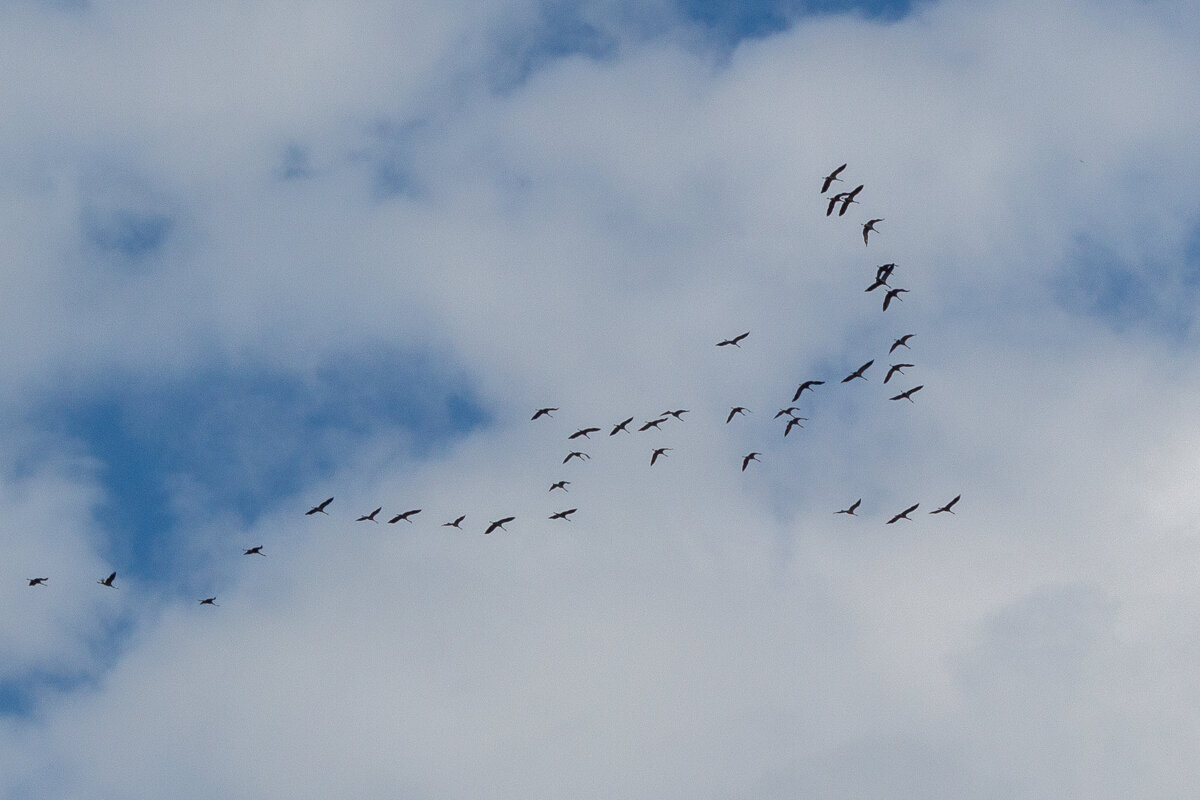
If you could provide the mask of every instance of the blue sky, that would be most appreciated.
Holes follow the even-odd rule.
[[[1198,453],[1191,401],[1200,382],[1195,314],[1200,247],[1196,11],[1185,3],[1083,0],[1051,8],[1021,0],[927,3],[495,2],[483,8],[455,3],[159,7],[141,3],[11,4],[0,11],[1,100],[17,123],[0,134],[0,324],[4,329],[0,494],[7,509],[0,560],[0,796],[225,797],[541,797],[821,797],[1182,796],[1196,783],[1195,657]],[[826,217],[820,178],[845,161],[840,191],[865,186],[846,216]],[[863,291],[886,261],[907,293],[882,312],[880,293]],[[667,408],[691,409],[657,431],[607,435],[619,420],[651,421]],[[775,411],[793,404],[807,420],[785,438]],[[379,505],[382,519],[420,507],[412,522],[356,522]],[[840,380],[869,359],[867,381]],[[798,383],[826,383],[792,403]],[[303,512],[330,495],[329,516]],[[748,330],[740,349],[713,345]],[[955,514],[928,514],[959,494]],[[885,523],[914,502],[914,520]],[[920,384],[913,403],[888,399]],[[883,219],[865,246],[862,224]],[[834,514],[862,497],[858,516]],[[509,532],[482,533],[507,515]],[[115,569],[116,591],[95,583]]]

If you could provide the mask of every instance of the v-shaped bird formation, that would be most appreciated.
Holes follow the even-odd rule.
[[[668,409],[648,419],[631,431],[637,415],[629,415],[617,421],[596,420],[593,424],[576,427],[564,439],[575,444],[580,438],[595,442],[591,437],[607,429],[614,442],[635,442],[641,433],[659,437],[664,425],[673,430],[692,412],[686,408]],[[793,404],[804,402],[806,393],[812,395],[829,390],[828,380],[837,379],[833,386],[872,385],[868,373],[877,360],[873,356],[839,379],[837,375],[802,379],[789,401]],[[891,284],[898,266],[895,262],[875,266],[873,279],[864,291],[868,294],[883,288],[882,312],[886,312],[896,304],[902,303],[909,289]],[[518,521],[518,514],[509,513],[471,526],[460,509],[443,510],[450,521],[442,522],[439,527],[464,531],[475,530],[487,535],[510,530],[506,526]],[[828,197],[824,216],[836,219],[846,215],[852,205],[863,205],[864,184],[859,183],[852,189]],[[772,419],[782,421],[784,437],[804,429],[810,417],[800,416],[801,406],[789,405],[780,409]],[[762,450],[751,450],[740,457],[740,472],[747,474],[742,480],[754,480],[753,473],[760,469],[769,469]],[[750,346],[751,330],[745,330],[716,342],[716,347],[736,352]],[[672,446],[648,447],[648,466],[657,471],[664,469],[661,463],[678,450]],[[732,405],[724,415],[724,423],[730,430],[749,424],[739,419],[753,413],[747,406]],[[882,383],[886,384],[918,366],[905,360],[888,364]],[[586,516],[586,510],[572,507],[555,510],[543,518],[556,523],[571,522],[574,515]],[[891,341],[887,349],[889,361],[900,348],[911,353],[915,333],[904,333]],[[900,511],[891,512],[884,525],[914,521],[911,515],[919,509],[920,503],[915,501]],[[423,508],[410,508],[388,516],[386,521],[390,526],[402,521],[419,528],[415,520]],[[843,182],[842,174],[849,168],[847,162],[821,178],[820,194],[824,196],[835,182]],[[533,412],[530,421],[553,426],[558,406],[542,406]],[[335,497],[329,496],[303,512],[306,517],[329,516]],[[872,233],[879,235],[878,225],[884,218],[871,218],[860,224],[864,244],[869,246]],[[379,523],[385,505],[379,504],[372,510],[350,517],[355,522]],[[833,511],[835,515],[859,518],[864,499],[860,496],[846,507]],[[890,401],[907,401],[915,405],[914,396],[926,386],[918,384],[888,397]],[[592,456],[581,450],[569,450],[559,466],[588,462]],[[959,494],[928,514],[932,515],[955,514],[954,508],[963,495]],[[569,493],[570,480],[558,479],[549,484],[549,492]],[[101,586],[116,589],[117,571],[112,571],[109,575],[96,581]],[[241,548],[242,555],[267,557],[262,545]],[[49,577],[25,578],[29,587],[49,587]],[[199,605],[217,607],[216,594],[197,600]],[[847,388],[840,391],[863,391]],[[583,467],[566,467],[570,469],[587,469]]]

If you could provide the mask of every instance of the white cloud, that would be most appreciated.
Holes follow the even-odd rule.
[[[1160,317],[1186,314],[1196,238],[1197,18],[1165,4],[1080,2],[1055,6],[999,1],[924,6],[892,25],[846,16],[801,19],[791,30],[716,53],[682,26],[651,36],[617,6],[589,5],[578,16],[615,43],[602,54],[545,61],[520,83],[488,74],[527,28],[553,27],[528,7],[389,6],[162,9],[103,3],[73,14],[8,7],[0,45],[16,127],[0,156],[0,258],[26,267],[3,276],[4,369],[9,463],[2,485],[10,528],[54,533],[5,537],[0,560],[11,565],[0,636],[9,681],[43,670],[87,679],[40,695],[0,730],[3,792],[63,796],[429,797],[920,796],[1184,796],[1195,780],[1196,724],[1182,711],[1196,695],[1194,476],[1195,333]],[[248,522],[220,509],[205,518],[206,488],[172,475],[173,505],[209,560],[177,579],[196,599],[138,583],[104,594],[105,544],[92,516],[104,485],[75,443],[41,439],[30,410],[63,393],[265,363],[304,384],[323,364],[384,347],[424,353],[477,390],[495,423],[419,456],[391,423],[333,454],[320,479]],[[1069,294],[1088,269],[1132,272],[1150,299],[1120,320]],[[87,220],[118,237],[126,221],[154,242],[130,270],[87,251]],[[867,187],[846,218],[825,218],[819,177],[845,160],[845,187]],[[774,414],[806,378],[828,381],[797,404],[811,420],[786,439]],[[294,451],[280,420],[249,421],[245,451]],[[608,425],[680,406],[692,412],[657,431],[608,437]],[[885,260],[909,294],[886,313],[864,287]],[[411,526],[352,522],[379,505],[423,509]],[[96,630],[127,618],[116,655],[94,652]],[[914,368],[883,387],[883,372],[901,357]],[[872,216],[886,219],[867,248],[859,225]],[[481,536],[487,522],[511,514],[511,531]],[[333,493],[330,518],[300,512]],[[21,585],[46,565],[50,592]],[[839,380],[871,357],[867,383]],[[136,222],[169,219],[160,242]],[[913,349],[887,354],[892,339],[911,331]],[[553,420],[527,420],[541,404],[561,407]],[[593,423],[602,433],[573,443],[566,434]],[[956,515],[927,513],[961,492]],[[886,399],[921,383],[915,404]],[[749,329],[741,350],[713,345]],[[913,522],[884,522],[917,501]],[[570,523],[546,519],[566,507],[580,509]],[[862,496],[859,518],[833,515]],[[753,413],[725,424],[735,403]],[[576,447],[591,461],[560,463]],[[651,468],[652,447],[674,448]],[[465,513],[464,532],[440,527]],[[239,555],[260,543],[267,559]]]

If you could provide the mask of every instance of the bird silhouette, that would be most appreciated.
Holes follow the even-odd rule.
[[[317,513],[328,514],[324,509],[333,501],[334,497],[330,497],[304,513],[307,515],[312,515]]]
[[[868,222],[863,224],[863,233],[864,245],[868,245],[868,236],[870,232],[877,232],[875,228],[875,224],[885,220],[882,218],[868,220]]]
[[[97,581],[97,583],[114,589],[119,588],[114,585],[114,581],[117,573],[114,571],[106,578]]]
[[[772,419],[777,419],[784,416],[794,417],[799,408],[794,406],[783,409],[780,409]]]
[[[752,461],[758,462],[758,457],[762,454],[758,452],[752,452],[743,457],[741,470],[745,471],[748,465]]]
[[[559,410],[557,407],[545,407],[537,409],[531,418],[531,421],[536,420],[543,416],[553,418],[553,412]]]
[[[838,213],[838,216],[843,216],[846,212],[850,204],[859,202],[855,198],[864,187],[863,185],[860,185],[853,190],[847,193],[845,197],[842,200],[842,206]]]
[[[861,366],[841,381],[843,384],[859,378],[866,380],[864,372],[873,364],[873,358]]]
[[[569,435],[567,439],[575,439],[580,437],[589,438],[591,433],[599,432],[601,429],[598,427],[588,427],[586,428],[582,428]]]
[[[549,516],[549,519],[554,520],[560,520],[558,519],[569,521],[569,516],[577,511],[576,507],[569,509],[557,512]]]
[[[883,382],[885,385],[895,373],[903,374],[903,368],[910,368],[914,366],[913,364],[903,363],[899,364],[891,364]]]
[[[894,262],[877,266],[876,280],[886,281],[891,275],[897,266]]]
[[[807,380],[800,384],[792,399],[792,402],[796,402],[805,390],[813,390],[813,387],[825,384],[824,380]]]
[[[263,548],[262,544],[244,550],[243,555],[259,555],[265,557],[265,553],[262,552]]]
[[[452,527],[456,528],[461,529],[461,524],[465,519],[465,515],[461,515],[454,520],[450,522],[446,522],[442,524],[442,527]]]
[[[47,584],[48,578],[34,578],[28,579],[28,587],[39,586],[43,586]]]
[[[908,333],[895,340],[894,341],[889,349],[889,354],[899,347],[903,346],[908,349],[912,349],[908,344],[908,340],[912,338],[915,334]]]
[[[911,403],[916,403],[912,399],[912,395],[922,389],[924,385],[918,385],[888,399],[895,401],[896,400],[907,399]]]
[[[835,512],[835,514],[844,514],[854,516],[856,516],[856,511],[862,502],[860,498],[846,508]]]
[[[670,410],[663,412],[661,416],[664,417],[670,416],[682,421],[682,414],[690,413],[690,409],[678,409],[674,410]]]
[[[492,522],[491,521],[484,533],[489,534],[498,529],[507,531],[504,525],[515,520],[515,516],[508,516]]]
[[[574,458],[580,460],[591,459],[589,454],[579,451],[571,451],[564,459],[562,463],[565,464]]]
[[[204,605],[216,606],[220,605],[215,602],[216,598],[215,596],[213,597],[209,597],[199,601],[199,604]]]
[[[826,217],[831,216],[834,209],[840,202],[842,202],[849,193],[848,192],[844,192],[835,195],[830,198],[827,206]]]
[[[903,299],[899,297],[899,294],[908,292],[909,290],[902,288],[891,288],[885,295],[882,307],[883,312],[887,310],[893,299],[900,301]]]
[[[356,521],[366,521],[379,522],[375,518],[378,513],[382,510],[382,507],[378,507],[373,511],[368,514],[359,517]]]
[[[902,512],[898,513],[886,522],[885,524],[891,524],[901,519],[910,520],[908,515],[917,509],[920,503],[916,503],[909,507]]]
[[[798,427],[803,428],[804,426],[800,424],[801,420],[805,418],[791,417],[787,423],[784,432],[784,436],[786,437],[794,427]]]
[[[878,288],[885,287],[890,288],[890,287],[885,278],[881,278],[877,277],[872,284],[871,284],[863,291],[867,293],[871,292]]]
[[[668,447],[661,447],[653,450],[650,463],[652,467],[661,455],[661,457],[666,457],[666,453],[672,449]]]
[[[551,484],[551,485],[548,491],[553,491],[556,489],[560,489],[565,492],[568,491],[565,487],[572,482],[565,480],[561,480]]]
[[[658,430],[660,425],[667,421],[667,417],[664,416],[644,423],[638,430],[642,432],[646,431],[652,428]]]
[[[957,495],[945,505],[928,513],[930,514],[949,513],[954,514],[955,512],[951,508],[961,499],[961,494]]]
[[[412,522],[411,517],[419,513],[423,509],[413,509],[400,513],[388,520],[388,524],[393,524],[399,521],[403,520],[410,523]]]
[[[723,340],[717,343],[717,347],[727,346],[731,345],[740,348],[740,341],[744,340],[749,335],[749,331],[748,331],[731,338]]]
[[[633,421],[634,417],[630,417],[614,425],[609,434],[611,436],[623,431],[627,433],[629,432],[627,426]]]
[[[726,420],[726,425],[732,420],[734,416],[748,413],[748,409],[740,406],[736,406],[731,408]]]
[[[823,178],[823,182],[820,194],[824,194],[829,188],[833,181],[841,181],[841,179],[837,176],[846,168],[847,164],[843,164],[834,170],[828,175]]]

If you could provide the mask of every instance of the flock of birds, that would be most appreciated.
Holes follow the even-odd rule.
[[[791,404],[775,413],[774,419],[784,418],[783,437],[787,436],[809,418],[797,415],[800,409],[796,404],[806,392],[814,393],[827,382],[821,379],[807,379],[800,383],[791,398]],[[890,285],[897,264],[887,263],[876,267],[874,278],[864,291],[885,290],[882,308],[884,312],[908,290]],[[851,205],[859,203],[858,197],[865,187],[861,184],[851,190],[829,196],[825,216],[844,216]],[[638,433],[657,429],[671,420],[682,421],[689,408],[668,409],[637,427]],[[508,530],[505,526],[517,520],[515,514],[488,520],[481,532],[486,535]],[[876,361],[871,358],[841,379],[842,384],[868,380],[866,374]],[[409,523],[422,512],[423,508],[411,508],[392,515],[384,521],[388,524]],[[603,432],[603,428],[593,425],[576,429],[566,437],[568,441],[575,442]],[[825,195],[848,165],[844,163],[822,178],[821,195]],[[887,385],[896,374],[904,375],[904,369],[915,368],[913,363],[899,362],[890,364],[882,382]],[[893,340],[888,350],[889,358],[899,349],[911,350],[909,343],[915,334],[907,333]],[[751,332],[747,331],[715,343],[717,347],[740,348]],[[901,520],[912,521],[910,514],[918,510],[920,503],[913,503],[885,521],[889,526]],[[628,434],[636,417],[631,416],[612,425],[607,435]],[[329,497],[304,512],[306,516],[329,515],[328,509],[335,498]],[[906,400],[914,404],[914,395],[924,388],[923,383],[904,390],[888,399],[895,401]],[[672,451],[672,447],[656,447],[650,450],[649,463],[651,468]],[[869,236],[884,218],[873,218],[862,224],[863,245],[869,245]],[[530,421],[552,418],[560,408],[548,406],[535,409]],[[954,506],[962,499],[960,494],[928,513],[935,515],[954,512]],[[359,516],[354,521],[378,523],[384,507],[380,506]],[[572,507],[556,511],[547,518],[557,521],[567,521],[580,510]],[[745,471],[763,455],[761,451],[752,451],[741,457],[741,472]],[[570,450],[561,463],[590,460],[591,456],[583,450]],[[859,498],[845,508],[835,511],[835,515],[857,516],[863,498]],[[744,406],[732,406],[725,417],[725,425],[750,411]],[[561,479],[550,484],[548,492],[567,492],[572,481]],[[440,526],[462,530],[467,515],[461,514]],[[243,549],[243,556],[266,556],[262,544]],[[117,571],[96,582],[108,588],[116,589]],[[29,587],[47,586],[48,577],[27,578]],[[215,595],[198,600],[199,605],[217,606]]]

